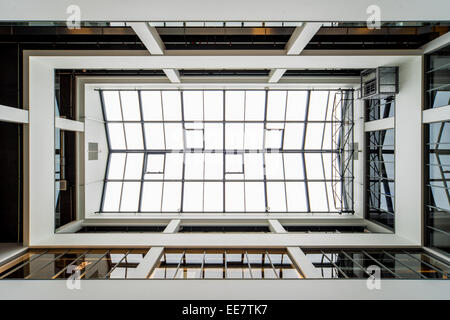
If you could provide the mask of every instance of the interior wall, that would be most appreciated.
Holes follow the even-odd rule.
[[[99,92],[95,90],[95,85],[86,84],[84,91],[85,96],[84,103],[84,120],[85,124],[84,141],[84,166],[85,170],[84,177],[85,198],[84,203],[85,212],[84,213],[85,217],[96,216],[95,212],[100,211],[104,180],[108,157],[108,148],[106,135]],[[98,160],[88,160],[88,155],[87,151],[89,142],[94,142],[99,144]],[[83,91],[83,85],[78,89]]]

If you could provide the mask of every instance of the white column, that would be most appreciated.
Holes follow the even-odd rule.
[[[399,92],[396,96],[395,125],[395,231],[399,236],[407,239],[419,245],[422,245],[422,236],[423,228],[422,224],[423,200],[422,194],[423,186],[422,182],[423,162],[422,117],[423,93],[422,81],[423,73],[423,57],[411,57],[399,65]]]
[[[29,101],[28,106],[29,112],[28,137],[29,154],[27,163],[28,165],[28,180],[23,188],[28,188],[29,200],[28,205],[24,205],[24,244],[29,245],[34,245],[44,238],[54,233],[54,188],[54,177],[55,173],[54,162],[54,156],[55,152],[54,143],[55,126],[54,125],[55,113],[53,103],[48,103],[54,101],[54,69],[49,65],[42,61],[36,60],[29,64]],[[30,61],[36,59],[35,57],[29,57]]]

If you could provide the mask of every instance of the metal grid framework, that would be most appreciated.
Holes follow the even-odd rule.
[[[105,122],[109,151],[108,161],[100,213],[134,213],[193,212],[213,213],[244,212],[266,213],[307,212],[353,214],[353,91],[307,90],[99,90]]]
[[[380,99],[370,99],[365,101],[366,107],[366,121],[372,121],[386,118],[394,116],[395,110],[395,96],[391,96],[386,98]]]
[[[165,251],[158,266],[150,275],[150,279],[300,279],[305,277],[294,266],[285,250],[279,250],[273,249],[269,250],[259,249],[244,250],[232,249],[173,249]]]
[[[449,279],[449,265],[419,250],[387,249],[348,249],[344,250],[328,249],[313,249],[309,250],[305,250],[306,255],[316,268],[318,268],[324,278],[333,278],[358,279],[372,277],[375,270],[379,270],[379,276],[383,279]]]
[[[450,249],[450,236],[448,224],[450,217],[450,184],[449,180],[450,166],[450,121],[434,123],[427,125],[425,130],[427,140],[425,148],[426,152],[425,185],[426,194],[425,207],[425,225],[426,243],[427,245],[444,251],[448,253]]]
[[[367,218],[382,224],[392,229],[394,228],[395,197],[395,174],[394,170],[395,166],[394,141],[394,129],[375,131],[366,133],[367,143],[367,164],[368,168],[367,173],[367,196],[368,200],[367,205]]]

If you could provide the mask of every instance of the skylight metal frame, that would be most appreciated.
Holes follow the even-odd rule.
[[[312,90],[286,90],[265,89],[264,114],[264,120],[245,120],[245,113],[246,103],[245,96],[247,91],[264,91],[257,89],[236,89],[218,90],[212,89],[200,90],[196,89],[164,90],[153,89],[137,90],[122,89],[118,90],[108,89],[101,89],[100,94],[100,99],[105,122],[105,129],[110,150],[109,152],[101,203],[101,213],[112,212],[118,212],[104,210],[106,188],[109,182],[122,182],[122,194],[124,182],[136,182],[140,183],[138,210],[134,211],[119,211],[123,213],[163,213],[168,212],[189,213],[193,212],[184,210],[185,182],[203,182],[203,204],[202,209],[194,212],[211,213],[236,213],[236,211],[226,211],[226,182],[243,182],[244,192],[246,184],[250,182],[262,182],[264,186],[264,196],[265,210],[257,211],[247,211],[244,194],[244,213],[320,213],[353,214],[353,152],[347,152],[354,147],[348,144],[353,138],[353,99],[347,99],[347,104],[351,105],[351,113],[342,113],[341,121],[337,115],[327,121],[327,116],[329,105],[328,100],[324,120],[309,120],[309,114],[311,95]],[[242,124],[244,132],[243,136],[244,142],[246,124],[263,124],[263,146],[265,146],[266,130],[278,130],[282,131],[281,140],[281,148],[275,149],[271,148],[245,149],[245,141],[242,149],[226,149],[226,124]],[[142,96],[142,91],[157,91],[161,92],[172,91],[180,92],[181,120],[170,120],[164,119],[164,110],[161,111],[162,120],[144,120]],[[222,111],[222,120],[205,120],[203,103],[203,119],[194,121],[185,119],[184,92],[201,91],[204,100],[204,93],[208,91],[221,91],[223,98]],[[144,182],[161,182],[163,189],[166,182],[181,182],[181,196],[179,209],[174,211],[163,211],[163,194],[161,194],[161,203],[160,210],[154,211],[142,211],[142,202]],[[106,91],[138,91],[140,120],[123,121],[122,101],[120,101],[122,120],[108,120],[103,93]],[[205,170],[205,154],[223,154],[223,174],[221,179],[202,179],[186,179],[186,154],[203,153],[203,170]],[[243,154],[241,155],[253,154],[262,154],[263,168],[263,179],[230,179],[226,175],[235,174],[226,172],[226,154]],[[182,175],[180,179],[168,179],[163,175],[162,179],[145,179],[148,156],[154,154],[165,154],[165,159],[168,154],[183,154]],[[136,153],[143,154],[142,176],[138,179],[108,179],[111,157],[115,153]],[[112,149],[108,127],[112,123],[121,124],[126,138],[124,123],[131,123],[140,124],[142,133],[143,149]],[[286,120],[288,92],[292,91],[303,91],[307,93],[305,109],[305,116],[303,120]],[[230,91],[244,91],[244,120],[226,120],[226,93]],[[287,182],[297,183],[301,182],[304,187],[306,206],[306,211],[288,211]],[[268,110],[268,93],[274,91],[286,91],[286,99],[284,108],[285,112],[283,120],[269,120],[267,116]],[[204,210],[205,194],[205,183],[222,183],[222,199],[223,203],[221,211],[212,211]],[[268,183],[279,182],[284,184],[284,198],[286,210],[280,211],[270,210],[268,200]],[[145,129],[146,123],[155,123],[162,124],[164,135],[164,149],[149,149]],[[300,149],[284,149],[286,124],[303,124],[303,135]],[[168,149],[166,145],[165,124],[181,124],[183,132],[183,149]],[[309,183],[323,183],[326,196],[328,210],[318,211],[311,208],[310,188]],[[217,124],[222,127],[222,150],[205,148],[205,124]],[[298,154],[301,159],[303,179],[286,179],[285,168],[285,154]],[[273,153],[280,153],[283,165],[283,179],[271,179],[267,177],[266,156]],[[305,148],[308,124],[323,124],[321,149],[309,149]],[[307,178],[308,170],[305,154],[320,154],[323,175],[322,179]],[[203,148],[186,148],[186,130],[203,130]],[[342,136],[347,125],[344,138],[332,138],[330,133],[330,141],[338,140],[337,148],[324,148],[325,124],[339,128],[331,131],[333,135]],[[339,168],[343,168],[342,174],[335,168],[331,179],[327,179],[325,172],[324,153],[332,156],[334,161],[339,163]],[[342,185],[341,190],[342,194],[337,198],[341,203],[340,210],[331,211],[329,193],[333,193],[335,206],[337,201],[335,187],[338,183]],[[202,123],[202,129],[186,129],[186,124],[194,124]],[[282,124],[283,128],[275,129],[267,127],[271,124]],[[354,93],[350,90],[337,91],[342,95],[346,92]],[[328,190],[327,182],[331,184],[332,190]],[[330,90],[313,90],[314,91],[328,91],[330,97]],[[332,106],[335,113],[336,106]],[[245,170],[240,174],[244,175]]]

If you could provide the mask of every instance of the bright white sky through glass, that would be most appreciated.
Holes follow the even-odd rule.
[[[230,90],[137,91],[133,90],[113,91],[101,91],[110,149],[108,168],[102,207],[102,212],[268,212],[338,212],[341,204],[334,201],[333,190],[340,190],[341,184],[332,184],[332,155],[338,151],[331,135],[333,130],[332,115],[335,95],[333,91]],[[339,105],[333,109],[336,114],[341,113]]]

